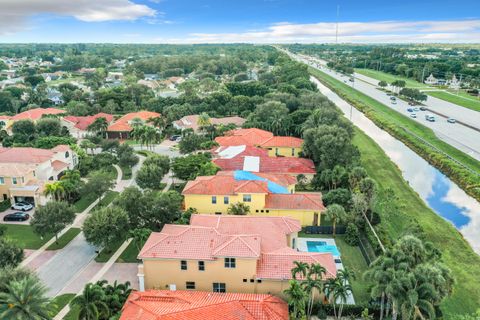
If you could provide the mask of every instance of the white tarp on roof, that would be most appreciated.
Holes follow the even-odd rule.
[[[218,152],[218,156],[223,159],[231,159],[233,158],[244,151],[246,148],[246,146],[245,145],[241,145],[239,146],[230,146]],[[220,147],[218,150],[223,147]]]
[[[259,172],[260,162],[260,158],[256,156],[245,156],[244,159],[243,170],[246,171],[255,172]]]

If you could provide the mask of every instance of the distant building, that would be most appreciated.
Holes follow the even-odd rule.
[[[438,84],[438,80],[432,75],[434,74],[431,74],[425,79],[424,83],[428,85],[436,85]]]
[[[199,132],[200,126],[198,125],[199,115],[189,115],[182,118],[178,120],[173,122],[173,126],[178,129],[181,130],[191,129],[195,132]],[[232,124],[237,127],[241,127],[245,123],[245,119],[237,116],[231,116],[233,117],[215,118],[210,118],[210,124],[215,126],[222,125],[227,125]]]
[[[55,106],[60,105],[64,103],[64,101],[62,98],[62,94],[61,92],[57,90],[52,88],[48,88],[47,91],[47,99],[51,101]]]
[[[455,74],[454,74],[451,80],[447,82],[448,84],[450,89],[458,90],[459,89],[461,84],[459,80],[457,79]]]
[[[105,118],[107,123],[111,124],[113,120],[113,115],[104,113],[100,113],[90,116],[67,116],[62,119],[62,123],[69,131],[72,136],[79,139],[86,137],[88,134],[88,127],[98,118]]]
[[[159,113],[147,111],[140,111],[138,112],[128,113],[112,123],[107,129],[107,138],[112,139],[128,139],[131,131],[133,130],[132,123],[137,119],[148,125],[148,120],[162,116]]]
[[[11,118],[12,122],[18,121],[19,120],[23,120],[27,119],[32,121],[35,122],[40,119],[45,115],[58,115],[67,112],[64,110],[53,108],[33,108],[35,109],[30,109],[22,112],[16,115]]]
[[[104,79],[108,82],[122,81],[124,77],[124,76],[123,72],[109,72],[106,79]]]

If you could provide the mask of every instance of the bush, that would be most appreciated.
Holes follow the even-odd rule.
[[[347,226],[345,237],[345,242],[352,246],[357,246],[359,243],[359,231],[356,225],[352,223],[349,223]]]

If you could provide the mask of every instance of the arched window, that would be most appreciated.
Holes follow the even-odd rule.
[[[69,151],[65,152],[65,158],[68,158],[69,156],[69,152],[67,152]]]

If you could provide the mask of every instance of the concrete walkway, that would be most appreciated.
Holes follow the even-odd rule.
[[[88,282],[90,283],[94,283],[102,279],[102,278],[112,266],[119,257],[128,246],[132,240],[133,239],[127,239],[121,246],[103,266]],[[67,304],[54,318],[54,320],[62,320],[67,314],[70,310],[69,304],[68,306]],[[83,290],[83,286],[77,293],[77,295],[81,294]]]

